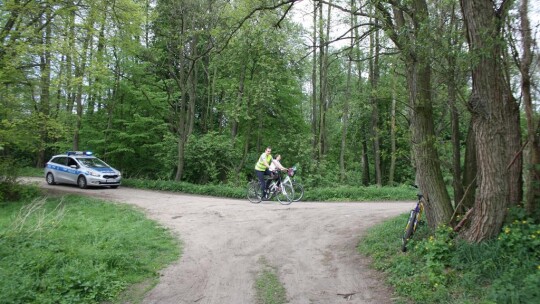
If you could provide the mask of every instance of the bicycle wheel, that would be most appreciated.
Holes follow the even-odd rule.
[[[412,236],[414,232],[416,224],[415,225],[416,217],[416,212],[415,210],[411,210],[407,223],[404,234],[402,238],[402,252],[406,252],[407,248],[407,246],[406,248],[407,243]]]
[[[301,184],[294,181],[293,180],[292,184],[294,196],[293,197],[293,202],[297,202],[301,200],[303,198],[304,192],[303,186]]]
[[[281,187],[281,191],[277,192],[276,195],[279,202],[283,205],[289,205],[292,201],[294,194],[293,188],[292,188],[291,184],[287,183],[288,184],[282,184]]]
[[[248,183],[247,192],[247,196],[248,200],[252,203],[261,203],[262,193],[259,182],[257,181],[252,181]]]

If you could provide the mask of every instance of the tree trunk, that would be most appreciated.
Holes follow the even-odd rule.
[[[396,165],[396,108],[396,94],[395,87],[393,84],[392,91],[391,116],[390,137],[391,149],[389,174],[388,181],[388,185],[393,186],[394,184],[394,177]]]
[[[452,215],[453,211],[448,193],[446,189],[441,170],[439,158],[435,143],[435,134],[433,122],[433,116],[430,92],[430,82],[431,74],[429,63],[425,62],[407,62],[407,81],[409,89],[409,96],[411,112],[410,115],[411,125],[410,125],[412,145],[417,172],[418,182],[420,188],[428,202],[425,206],[428,224],[431,228],[435,228],[439,225],[448,223]]]
[[[354,45],[354,38],[353,33],[351,30],[350,45],[350,49],[348,53],[349,58],[347,72],[347,76],[346,91],[342,114],[342,129],[341,136],[340,155],[339,159],[340,171],[340,180],[343,184],[346,178],[345,158],[346,148],[346,143],[348,127],[349,105],[349,100],[351,97],[352,61]],[[355,23],[355,18],[353,14],[351,14],[350,19],[350,25],[352,29]],[[354,2],[352,0],[350,5],[354,6]]]
[[[47,128],[46,124],[49,119],[50,109],[50,93],[51,71],[51,54],[49,49],[51,46],[51,25],[46,25],[45,31],[42,35],[41,43],[43,51],[40,56],[40,70],[41,74],[40,85],[41,90],[40,99],[39,111],[42,115],[40,125],[39,135],[40,135],[36,167],[39,168],[43,168],[46,160],[45,159],[46,145],[48,141]],[[47,12],[46,20],[50,19],[51,11]]]
[[[365,134],[369,134],[366,131],[367,128],[363,125],[361,129],[365,132],[362,132],[362,136],[361,140],[362,150],[361,148],[362,154],[361,162],[362,174],[362,183],[365,187],[366,186],[370,185],[371,180],[370,177],[370,168],[369,164],[368,147],[368,141],[366,137],[365,138]]]
[[[319,22],[319,77],[319,86],[320,84],[319,92],[319,107],[318,146],[318,159],[321,160],[326,153],[327,142],[326,125],[326,117],[328,106],[328,66],[329,68],[328,59],[328,53],[329,47],[327,41],[328,41],[330,24],[331,9],[332,5],[328,5],[327,18],[323,23],[322,14],[322,4],[319,7],[319,12],[321,19]],[[324,24],[326,21],[326,28],[324,28]]]
[[[371,89],[370,99],[371,103],[371,129],[373,150],[375,177],[376,183],[378,187],[382,187],[381,153],[380,149],[379,122],[379,109],[377,91],[378,93],[378,85],[380,76],[379,61],[379,53],[380,51],[378,30],[374,30],[370,36],[370,53],[369,70]],[[377,26],[377,21],[373,21]]]
[[[318,133],[317,128],[318,124],[317,97],[317,58],[318,54],[317,49],[317,15],[318,17],[317,8],[317,2],[313,0],[313,28],[312,39],[313,43],[312,50],[313,55],[312,62],[312,71],[311,80],[312,92],[311,101],[312,105],[311,116],[311,129],[313,137],[312,143],[313,155],[317,155],[318,137]]]
[[[467,132],[465,156],[464,164],[463,177],[463,187],[464,191],[462,199],[459,201],[456,200],[458,206],[455,207],[460,209],[457,211],[462,214],[466,212],[474,206],[475,196],[476,191],[477,187],[477,172],[476,149],[475,143],[476,141],[472,122],[469,123],[469,128]]]
[[[427,45],[431,38],[426,35],[426,29],[429,19],[427,4],[425,0],[414,0],[412,4],[415,14],[412,20],[405,18],[402,8],[394,7],[395,27],[391,28],[390,36],[402,52],[406,68],[407,85],[409,94],[410,116],[410,127],[413,153],[416,170],[417,182],[428,202],[425,206],[427,222],[431,229],[441,224],[447,224],[453,213],[451,202],[443,179],[439,157],[436,147],[431,90],[431,67],[430,56],[424,52],[431,51]],[[377,8],[387,16],[391,15],[378,3]],[[397,33],[407,32],[405,36]]]
[[[538,207],[540,200],[540,120],[535,128],[534,113],[531,92],[531,72],[530,70],[533,58],[533,48],[532,37],[528,13],[528,0],[522,0],[519,11],[520,13],[522,40],[522,47],[523,53],[520,66],[521,78],[521,90],[527,123],[527,127],[529,151],[528,163],[526,168],[527,176],[527,184],[526,186],[527,192],[525,196],[525,209],[530,216],[539,216],[538,211]]]
[[[463,230],[461,234],[468,242],[478,242],[495,237],[500,231],[506,214],[506,210],[510,203],[510,190],[517,184],[509,170],[513,158],[518,150],[515,146],[515,128],[517,112],[512,104],[513,100],[509,90],[508,82],[504,78],[502,57],[503,53],[502,43],[497,43],[503,39],[501,27],[507,14],[508,7],[494,9],[492,0],[462,0],[461,5],[467,31],[467,36],[472,57],[476,59],[472,67],[472,96],[469,106],[472,113],[473,125],[476,140],[478,171],[477,181],[478,185],[475,202],[470,218],[470,226]]]
[[[79,135],[82,124],[83,114],[83,105],[82,101],[83,95],[83,87],[87,61],[88,57],[88,52],[91,40],[93,36],[92,34],[93,22],[94,21],[90,20],[90,24],[86,33],[85,39],[84,39],[80,57],[76,65],[75,72],[75,76],[78,82],[77,89],[75,96],[76,116],[75,121],[73,141],[73,145],[72,147],[75,151],[79,150],[79,142],[80,140]]]
[[[452,171],[454,195],[454,200],[457,205],[461,201],[464,195],[463,183],[461,178],[462,174],[461,165],[461,135],[459,123],[460,118],[458,110],[456,106],[456,86],[453,77],[448,82],[448,96],[451,114],[452,146],[453,153],[452,154]],[[453,60],[450,60],[450,69],[455,64]]]

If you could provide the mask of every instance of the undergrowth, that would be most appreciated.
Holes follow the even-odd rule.
[[[401,237],[408,215],[405,214],[373,228],[359,244],[359,251],[374,258],[374,267],[385,272],[389,283],[393,286],[400,303],[540,303],[540,230],[540,226],[523,217],[515,217],[505,226],[497,239],[476,244],[470,244],[458,239],[450,227],[440,227],[434,232],[430,232],[427,227],[421,227],[411,240],[408,252],[403,254],[400,250]]]
[[[62,198],[42,198],[29,202],[15,202],[0,204],[0,303],[90,303],[113,302],[127,286],[149,280],[155,283],[158,279],[158,270],[178,258],[180,246],[168,231],[149,220],[140,212],[129,206],[103,202],[95,199],[76,196],[66,196]]]

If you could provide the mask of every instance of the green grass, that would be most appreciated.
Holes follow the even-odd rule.
[[[260,261],[263,268],[256,279],[255,286],[257,300],[257,304],[282,304],[287,303],[286,291],[283,285],[280,281],[275,271],[268,263],[263,257]]]
[[[44,177],[44,170],[43,168],[25,167],[24,167],[16,169],[18,170],[17,174],[18,176],[37,177]]]
[[[498,239],[478,244],[470,244],[457,240],[449,227],[441,227],[432,233],[424,226],[414,235],[407,253],[400,252],[401,238],[407,218],[405,214],[375,227],[359,242],[359,251],[374,258],[374,267],[385,273],[389,284],[393,286],[397,297],[396,303],[540,303],[540,225],[533,224],[525,220],[518,220],[506,226]]]
[[[0,295],[0,303],[96,303],[107,302],[120,303],[125,296],[121,293],[132,284],[145,285],[149,289],[157,283],[159,270],[179,257],[181,247],[168,230],[145,218],[143,213],[129,206],[105,202],[91,198],[76,196],[67,196],[60,198],[40,198],[30,202],[4,203],[0,204]],[[141,299],[133,299],[131,303],[135,303]]]
[[[364,187],[341,186],[337,187],[316,188],[314,189],[309,188],[305,188],[305,193],[303,201],[382,201],[413,200],[416,198],[416,190],[409,186],[387,187],[374,187],[376,186]],[[167,180],[123,179],[122,183],[124,186],[145,189],[179,192],[194,194],[242,199],[247,197],[247,181],[243,187],[237,187],[226,185],[199,185],[183,182],[178,182]]]

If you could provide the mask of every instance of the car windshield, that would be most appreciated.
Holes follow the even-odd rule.
[[[97,158],[78,158],[78,161],[84,165],[84,166],[92,168],[108,168],[109,166],[104,163],[104,162]]]

